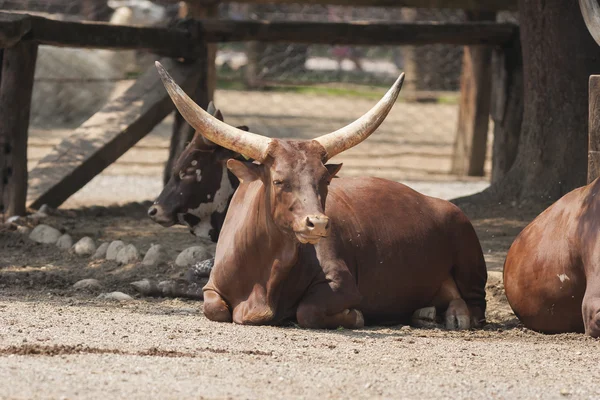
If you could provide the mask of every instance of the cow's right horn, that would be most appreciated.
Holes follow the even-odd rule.
[[[187,122],[205,137],[211,141],[226,148],[243,155],[261,162],[267,157],[267,152],[271,139],[263,136],[244,131],[229,125],[217,119],[205,111],[199,106],[179,87],[161,64],[157,60],[156,66],[166,89],[176,107]]]
[[[600,7],[598,4],[597,0],[579,0],[579,3],[582,15],[586,25],[591,35],[600,46]]]
[[[374,107],[361,117],[352,123],[334,132],[319,137],[314,140],[320,143],[327,152],[327,158],[330,159],[336,155],[358,144],[367,138],[376,130],[386,117],[394,104],[399,94],[406,74],[402,73],[385,95]]]

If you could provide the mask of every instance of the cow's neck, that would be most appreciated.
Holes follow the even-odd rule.
[[[271,217],[269,199],[261,182],[255,182],[248,184],[242,184],[235,195],[229,212],[232,220],[226,222],[228,232],[219,239],[219,246],[234,254],[222,256],[234,262],[227,262],[223,267],[229,270],[224,272],[224,284],[231,287],[237,293],[230,293],[238,299],[232,299],[233,306],[242,303],[234,312],[234,320],[259,323],[268,323],[275,317],[276,309],[283,284],[296,262],[298,255],[298,244],[294,238],[284,233],[276,226]],[[228,282],[229,277],[235,277],[236,281],[242,277],[245,281],[242,289],[239,282]]]

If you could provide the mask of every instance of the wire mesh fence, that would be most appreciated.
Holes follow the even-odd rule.
[[[362,145],[340,156],[346,175],[373,175],[399,180],[416,180],[448,179],[458,114],[458,94],[463,47],[446,45],[410,46],[335,46],[292,44],[267,44],[251,42],[219,44],[216,61],[219,80],[214,100],[232,125],[249,125],[252,131],[274,137],[309,138],[338,128],[360,116],[376,102],[403,70],[407,75],[400,101],[376,134]],[[97,111],[108,101],[124,91],[140,73],[151,66],[155,56],[136,52],[56,48],[42,45],[39,50],[32,105],[29,155],[31,168],[56,144]],[[160,190],[163,165],[168,155],[171,119],[167,120],[71,199],[66,205],[139,201],[154,197]],[[294,5],[253,5],[229,3],[219,5],[219,19],[331,22],[366,21],[395,22],[464,21],[464,14],[461,10],[347,7]],[[41,13],[59,19],[108,21],[112,23],[163,26],[171,24],[177,16],[179,4],[166,0],[0,0],[0,9]],[[515,14],[501,13],[499,20],[515,22]],[[131,194],[123,193],[124,187],[131,187]]]

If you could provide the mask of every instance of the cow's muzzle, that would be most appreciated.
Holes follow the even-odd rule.
[[[314,244],[318,243],[320,239],[328,236],[329,232],[330,225],[328,217],[322,214],[318,215],[308,215],[304,221],[304,225],[302,230],[295,231],[296,236],[301,243],[309,243]]]
[[[147,213],[150,218],[155,222],[165,227],[169,227],[174,225],[177,222],[167,214],[164,209],[160,204],[154,204],[149,208]]]

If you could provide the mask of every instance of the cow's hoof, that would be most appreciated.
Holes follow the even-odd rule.
[[[467,306],[463,299],[456,299],[451,301],[446,312],[445,317],[445,321],[446,329],[453,330],[465,330],[470,329],[470,314]]]
[[[586,332],[589,336],[596,338],[600,338],[600,312],[599,312],[592,318],[587,327]]]
[[[364,317],[361,311],[354,309],[355,313],[356,313],[355,328],[362,328],[365,326]]]
[[[437,326],[435,322],[437,317],[436,308],[432,306],[433,307],[427,307],[416,310],[413,314],[411,318],[411,325],[422,328],[428,328]]]

